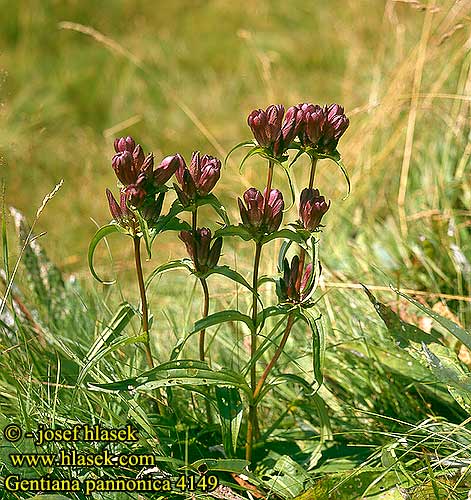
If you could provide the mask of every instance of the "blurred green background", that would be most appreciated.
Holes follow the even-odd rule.
[[[48,232],[42,243],[63,270],[88,276],[85,259],[88,242],[98,224],[110,220],[103,190],[116,184],[110,164],[113,137],[130,134],[159,158],[180,151],[187,159],[195,148],[222,158],[233,145],[251,137],[245,118],[252,109],[280,102],[287,106],[303,101],[343,103],[352,123],[339,147],[352,179],[352,196],[344,202],[345,183],[334,165],[322,161],[317,185],[334,202],[326,220],[331,234],[322,244],[327,278],[352,281],[382,279],[375,266],[405,286],[437,292],[468,294],[471,271],[466,259],[469,212],[469,26],[470,2],[445,0],[441,2],[359,0],[238,2],[229,0],[160,2],[138,1],[1,1],[0,35],[2,176],[6,179],[6,204],[16,206],[32,219],[45,194],[63,177],[64,185],[41,217],[36,230]],[[240,177],[237,154],[225,169],[216,193],[228,203],[231,216],[237,220],[236,197],[251,184],[262,187],[265,171],[263,161],[251,159]],[[156,262],[182,254],[181,243],[164,236],[156,254]],[[128,247],[120,241],[113,250],[117,264],[127,268]],[[301,161],[294,171],[297,189],[303,188],[308,166]],[[283,174],[278,175],[276,185],[287,191]]]

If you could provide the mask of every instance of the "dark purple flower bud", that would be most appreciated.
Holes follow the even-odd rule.
[[[217,237],[210,251],[207,264],[209,269],[210,268],[214,268],[217,264],[221,255],[222,246],[223,242],[223,238],[221,237]]]
[[[257,189],[252,187],[245,192],[243,196],[245,202],[245,206],[240,198],[238,198],[238,204],[243,225],[249,228],[256,230],[260,229],[263,222],[264,209],[264,199],[261,193]]]
[[[152,177],[152,173],[154,165],[154,157],[153,153],[149,153],[145,158],[140,168],[140,172],[144,174],[146,178],[148,178]]]
[[[289,268],[289,277],[287,283],[287,293],[288,299],[295,301],[299,299],[298,279],[299,271],[299,259],[298,255],[294,255],[292,259],[291,264]]]
[[[179,236],[180,240],[184,243],[188,254],[194,263],[195,263],[196,257],[196,242],[194,237],[191,231],[180,231]]]
[[[182,159],[180,155],[176,154],[177,155],[169,156],[165,157],[160,164],[153,172],[153,181],[157,186],[161,186],[165,184],[175,173],[179,167]]]
[[[140,171],[145,159],[145,156],[142,147],[138,143],[132,153],[134,163],[136,170]]]
[[[202,227],[204,228],[197,229],[195,237],[197,253],[196,253],[198,264],[201,266],[205,266],[207,262],[209,254],[211,239],[211,233],[210,229]]]
[[[277,140],[281,137],[281,133],[284,111],[283,105],[269,105],[265,111],[261,109],[255,110],[250,113],[247,120],[248,124],[251,129],[258,144],[262,147],[270,147],[274,145]]]
[[[266,200],[266,189],[263,196],[256,188],[250,188],[245,192],[243,196],[245,203],[239,198],[238,203],[243,225],[247,227],[251,232],[260,233],[271,233],[277,230],[281,223],[283,213],[284,203],[282,193],[276,189],[272,189]]]
[[[304,228],[310,231],[315,231],[319,226],[322,218],[330,207],[330,201],[327,203],[324,197],[320,193],[318,189],[306,188],[301,193],[300,200],[299,215]]]
[[[182,189],[175,188],[182,204],[187,205],[194,201],[197,196],[206,196],[214,187],[220,177],[221,161],[213,156],[207,155],[200,156],[199,152],[195,151],[192,156],[191,162],[189,168],[187,168],[184,160],[180,155],[176,155],[178,161],[178,165],[175,174]]]
[[[115,154],[112,159],[112,166],[118,179],[123,185],[127,185],[136,182],[138,174],[138,171],[134,169],[134,164],[132,155],[129,151],[126,151]]]
[[[133,138],[129,136],[127,137],[123,137],[115,139],[114,144],[114,146],[116,153],[122,152],[126,151],[133,152],[135,148],[135,142]]]
[[[287,110],[285,118],[283,123],[282,130],[282,140],[284,148],[288,147],[289,145],[299,133],[302,127],[303,123],[304,112],[302,110],[299,106],[292,106]]]
[[[198,228],[194,234],[192,231],[181,231],[179,237],[185,244],[188,253],[194,264],[197,271],[201,272],[205,272],[216,265],[220,257],[222,245],[222,237],[216,238],[216,239],[211,248],[211,238],[212,240],[211,230],[207,228]]]
[[[308,105],[303,115],[304,119],[304,126],[303,133],[301,136],[301,142],[306,145],[317,145],[318,142],[322,134],[325,121],[325,117],[323,111],[321,107],[317,105]]]
[[[125,186],[137,183],[139,175],[144,174],[147,178],[152,172],[154,162],[152,153],[145,156],[142,148],[138,143],[137,146],[131,137],[123,137],[115,140],[114,145],[116,152],[112,159],[112,166],[120,182]]]
[[[300,259],[296,254],[292,259],[290,264],[285,257],[283,264],[283,275],[277,285],[277,294],[280,301],[300,302],[306,298],[312,289],[313,284],[311,281],[312,267],[313,269],[312,263],[309,263],[302,274]]]
[[[220,177],[221,161],[215,157],[206,154],[201,157],[199,152],[194,152],[192,158],[189,169],[191,175],[194,181],[197,191],[200,196],[206,196],[214,187]]]
[[[107,188],[106,190],[106,194],[108,201],[110,212],[111,214],[113,219],[120,225],[123,221],[123,214],[120,205],[118,204],[111,191]]]
[[[186,163],[183,157],[179,154],[177,154],[178,160],[179,160],[179,164],[175,173],[175,175],[179,184],[182,185],[183,181],[183,176],[185,171],[188,170]]]
[[[114,220],[121,226],[125,228],[130,228],[131,223],[134,219],[134,215],[127,205],[127,198],[124,192],[120,192],[120,203],[118,204],[112,193],[109,189],[106,189],[106,193],[111,214]]]
[[[269,233],[276,231],[279,227],[281,223],[283,215],[284,203],[283,197],[281,192],[276,189],[271,189],[266,205],[265,210],[265,219],[266,231]],[[266,199],[266,188],[264,192],[264,196]]]
[[[322,108],[317,105],[301,105],[304,116],[304,129],[300,135],[300,139],[303,145],[313,147],[324,153],[330,153],[336,149],[339,140],[349,126],[349,121],[344,112],[344,108],[336,103]]]
[[[312,288],[313,283],[310,283],[313,267],[312,263],[309,263],[306,267],[304,274],[301,280],[300,291],[300,299],[303,300],[307,297]]]
[[[141,175],[136,183],[128,185],[124,190],[126,198],[132,206],[138,208],[142,206],[144,202],[147,195],[147,191],[144,187],[145,178],[142,173]]]

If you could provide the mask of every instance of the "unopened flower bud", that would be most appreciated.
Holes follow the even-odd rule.
[[[109,189],[106,189],[106,194],[108,201],[110,211],[113,218],[120,226],[127,228],[130,222],[134,216],[132,212],[128,207],[126,201],[127,199],[125,194],[121,192],[120,195],[120,203],[118,204],[112,193]]]
[[[182,159],[180,155],[177,154],[172,156],[168,156],[163,159],[159,166],[157,166],[153,172],[153,181],[157,186],[161,186],[165,184],[175,173],[179,167]]]
[[[197,151],[193,153],[189,169],[191,175],[194,181],[197,191],[200,196],[206,196],[214,187],[220,177],[221,161],[215,157],[206,154],[200,157],[200,153]]]
[[[147,193],[141,181],[142,177],[140,177],[136,183],[128,185],[124,190],[127,199],[131,205],[137,208],[141,207],[145,200]]]
[[[239,198],[238,201],[239,209],[243,225],[253,233],[271,233],[277,230],[281,223],[283,213],[284,203],[282,193],[276,189],[272,189],[266,200],[266,189],[263,196],[256,188],[250,188],[245,192],[243,196],[245,203]]]
[[[310,231],[315,231],[320,225],[323,216],[328,210],[330,206],[330,201],[327,203],[324,197],[320,193],[318,189],[306,188],[301,193],[300,200],[299,215],[304,228]]]
[[[281,105],[269,105],[264,112],[264,110],[260,109],[252,111],[249,115],[247,121],[258,144],[262,147],[272,147],[281,135],[281,130],[284,112],[284,107]]]
[[[185,244],[187,251],[195,266],[195,269],[200,272],[206,272],[217,265],[221,253],[222,243],[222,238],[218,236],[211,247],[212,236],[209,228],[198,228],[194,234],[192,231],[181,231],[179,237]]]
[[[120,182],[124,185],[133,184],[137,179],[138,171],[135,170],[133,160],[132,154],[128,151],[124,151],[114,155],[112,161],[112,166]]]
[[[200,156],[199,152],[195,151],[192,156],[191,162],[188,169],[182,157],[177,154],[178,165],[175,174],[180,185],[180,189],[175,186],[179,199],[183,205],[189,205],[198,195],[202,197],[208,195],[220,178],[221,161],[213,156],[207,155]]]
[[[283,302],[287,301],[297,303],[304,300],[312,289],[311,276],[313,267],[312,263],[308,263],[300,280],[300,276],[303,271],[300,267],[300,258],[296,254],[292,259],[290,264],[286,258],[283,260],[283,275],[280,279],[277,286],[277,294],[280,301]]]
[[[128,136],[129,137],[123,137],[115,139],[114,144],[114,146],[116,153],[127,151],[131,153],[134,151],[136,145],[134,140],[132,137]]]
[[[106,194],[108,201],[110,212],[112,217],[117,223],[121,224],[123,220],[123,216],[121,208],[114,197],[111,191],[107,188],[106,190]]]
[[[282,141],[281,142],[281,154],[288,148],[290,144],[299,133],[303,124],[303,120],[304,114],[302,110],[299,106],[292,106],[287,110],[283,124],[281,134]]]
[[[144,151],[143,150],[140,144],[138,144],[133,151],[132,155],[136,170],[140,171],[145,159]]]
[[[349,126],[349,119],[345,116],[343,107],[337,104],[321,107],[317,105],[307,104],[299,105],[303,111],[303,129],[300,134],[300,140],[303,145],[313,147],[324,153],[332,153],[336,148],[340,138]]]

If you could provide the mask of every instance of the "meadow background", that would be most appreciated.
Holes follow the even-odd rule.
[[[158,159],[178,151],[188,159],[195,149],[223,158],[235,143],[251,137],[245,120],[250,110],[276,103],[290,105],[306,101],[343,104],[351,123],[339,147],[351,178],[352,194],[344,201],[345,184],[336,166],[323,160],[318,170],[317,185],[332,202],[322,239],[323,297],[318,306],[326,319],[327,343],[323,397],[330,422],[328,451],[308,475],[310,481],[344,470],[351,471],[374,456],[372,465],[407,480],[411,492],[430,491],[420,498],[465,498],[471,434],[466,425],[470,406],[449,394],[456,384],[428,370],[417,349],[399,348],[358,283],[364,283],[405,321],[430,332],[431,317],[389,289],[391,283],[464,328],[470,327],[471,246],[470,115],[471,88],[470,41],[471,2],[466,0],[418,1],[414,0],[236,1],[223,0],[159,2],[116,0],[105,2],[0,0],[0,155],[11,269],[18,254],[14,225],[7,208],[14,205],[31,223],[45,195],[63,178],[64,184],[37,221],[35,233],[46,233],[38,240],[67,283],[75,279],[65,317],[59,321],[43,303],[28,269],[21,265],[15,280],[37,323],[59,342],[41,359],[44,345],[25,350],[7,335],[1,343],[1,411],[4,418],[35,421],[71,412],[65,386],[74,383],[73,357],[67,349],[86,352],[93,341],[96,327],[111,318],[113,309],[122,298],[137,304],[138,297],[132,274],[131,246],[124,240],[110,238],[113,262],[104,247],[97,256],[97,270],[119,277],[120,285],[110,290],[93,283],[86,262],[87,246],[97,227],[110,219],[104,190],[116,184],[110,162],[114,137],[130,134]],[[199,314],[192,280],[179,273],[164,276],[150,295],[156,324],[178,336]],[[262,160],[251,159],[239,175],[237,153],[225,166],[216,193],[227,203],[231,220],[238,220],[236,199],[250,185],[259,187],[265,171]],[[316,452],[311,442],[325,423],[302,402],[298,415],[293,406],[275,434],[279,443],[295,442],[304,454]],[[290,344],[284,366],[308,372],[309,341],[300,327]],[[147,272],[166,260],[184,256],[182,243],[171,235],[160,239]],[[442,331],[456,368],[467,385],[471,353],[448,333]],[[247,274],[251,266],[250,247],[236,242],[225,247],[223,259]],[[300,398],[293,388],[279,390],[264,410],[268,422]],[[242,291],[220,283],[214,310],[248,298]],[[138,368],[140,357],[127,363],[118,354],[102,366],[120,378]],[[397,441],[413,428],[418,444],[396,455]],[[294,170],[295,188],[306,184],[307,163],[299,162]],[[236,339],[235,367],[245,348],[241,331],[228,332]],[[155,343],[161,360],[175,341],[169,334],[169,341]],[[229,348],[233,340],[213,337],[216,352]],[[60,397],[42,383],[47,379],[61,381]],[[275,271],[276,258],[267,254],[263,272]],[[451,455],[460,464],[450,472],[443,460]],[[288,192],[283,174],[275,177],[275,186]],[[303,492],[303,482],[284,497],[291,498]],[[51,353],[57,348],[66,359]],[[391,480],[382,489],[393,488]]]

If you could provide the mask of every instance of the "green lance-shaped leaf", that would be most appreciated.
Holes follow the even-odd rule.
[[[160,266],[153,270],[146,280],[145,286],[147,288],[156,276],[174,269],[185,269],[189,271],[189,272],[193,272],[193,268],[192,261],[187,258],[171,261]]]
[[[228,217],[227,212],[224,206],[220,201],[214,194],[211,193],[203,197],[197,199],[196,205],[198,207],[206,205],[210,205],[221,218],[226,226],[230,226],[230,222]]]
[[[243,390],[250,399],[251,391],[243,377],[238,373],[228,370],[214,371],[205,362],[193,360],[180,360],[164,363],[136,377],[116,382],[104,384],[89,384],[89,388],[110,392],[128,391],[137,389],[144,390],[151,390],[162,387],[212,385],[237,387]]]
[[[195,322],[193,329],[190,331],[190,335],[194,334],[200,331],[208,328],[222,323],[236,321],[243,322],[250,328],[252,328],[252,321],[251,317],[240,312],[236,310],[226,310],[224,311],[220,311],[212,314]]]
[[[430,317],[436,321],[454,336],[469,349],[471,349],[471,332],[462,328],[458,325],[452,321],[440,315],[434,311],[428,308],[408,295],[392,287],[391,287],[394,291],[403,297],[411,303],[417,307]]]
[[[430,349],[426,344],[422,344],[422,352],[429,368],[432,372],[435,378],[441,383],[446,385],[451,395],[458,403],[461,407],[471,414],[471,374],[462,366],[454,352],[444,346],[430,346]]]
[[[93,259],[96,247],[101,240],[114,233],[119,232],[124,234],[128,234],[125,230],[116,224],[110,224],[103,226],[96,232],[91,241],[89,245],[88,254],[88,263],[90,271],[94,278],[98,281],[103,284],[109,285],[114,284],[116,280],[109,281],[103,280],[99,277],[95,271],[93,264]]]
[[[278,257],[278,261],[277,265],[279,273],[283,273],[283,266],[284,260],[290,247],[293,242],[292,240],[286,239],[281,245]]]
[[[83,381],[89,372],[104,356],[122,346],[127,344],[131,341],[136,341],[131,337],[120,337],[125,328],[129,323],[136,313],[134,309],[128,302],[122,303],[113,317],[110,322],[99,335],[85,356],[84,363],[78,377],[76,386],[80,386]]]
[[[347,191],[346,196],[342,199],[346,199],[349,195],[351,190],[351,186],[349,177],[346,168],[341,159],[340,153],[336,150],[331,154],[319,153],[315,153],[316,157],[320,159],[326,158],[330,159],[336,163],[340,169],[346,181],[347,185]]]
[[[309,302],[316,291],[320,282],[321,268],[319,257],[318,241],[312,235],[307,243],[307,247],[311,249],[310,250],[312,266],[312,271],[309,277],[308,281],[305,286],[305,290],[309,290],[309,292],[303,299],[302,304],[306,304]]]
[[[364,290],[371,302],[374,306],[376,311],[383,321],[391,334],[398,342],[400,347],[408,347],[411,341],[428,344],[435,342],[440,342],[438,335],[434,333],[429,334],[416,327],[415,325],[409,324],[401,320],[397,314],[395,313],[387,306],[378,301],[374,295],[362,284]]]
[[[284,499],[291,499],[302,493],[307,486],[312,486],[313,482],[311,477],[304,468],[290,457],[286,455],[279,456],[272,469],[264,471],[262,480],[266,489],[271,491],[278,496]]]
[[[281,315],[288,315],[296,307],[286,304],[278,305],[270,306],[261,310],[257,315],[257,327],[264,324],[265,321],[270,317]]]
[[[252,318],[243,314],[236,310],[227,310],[225,311],[220,311],[212,314],[195,322],[192,329],[184,338],[180,338],[172,351],[170,358],[172,360],[176,359],[182,351],[189,338],[201,331],[213,326],[215,326],[226,322],[237,321],[244,322],[250,329],[252,326]]]
[[[180,225],[182,225],[182,229],[188,228],[189,226],[179,220],[177,216],[185,210],[178,200],[175,200],[172,204],[169,211],[166,215],[159,217],[159,218],[156,224],[152,226],[149,230],[151,238],[151,244],[159,233],[168,230],[176,230],[180,229]]]
[[[259,154],[263,152],[263,148],[262,148],[258,146],[254,146],[243,158],[239,166],[239,172],[241,175],[243,167],[246,161],[251,157],[257,154]]]
[[[253,293],[254,291],[252,287],[242,275],[236,271],[227,266],[216,266],[208,271],[207,276],[209,276],[213,274],[217,274],[222,275],[241,285],[245,287]]]
[[[215,233],[214,237],[224,237],[228,236],[230,237],[235,236],[239,237],[245,241],[251,240],[253,238],[252,234],[242,225],[240,224],[236,226],[234,225],[229,225],[225,227],[218,229]]]
[[[243,406],[239,391],[236,387],[222,387],[216,386],[215,393],[219,417],[220,418],[224,449],[229,457],[236,456],[237,442],[243,415]]]
[[[323,382],[323,370],[325,351],[325,338],[324,331],[322,326],[321,317],[316,318],[310,313],[312,312],[305,310],[301,310],[300,315],[308,325],[310,328],[312,336],[312,358],[314,377],[319,389]]]
[[[303,233],[295,231],[286,228],[274,232],[270,234],[263,237],[261,242],[264,244],[269,242],[275,239],[280,239],[280,238],[289,240],[297,243],[301,245],[306,245],[306,240]]]
[[[234,146],[227,154],[224,160],[224,167],[232,153],[239,149],[243,147],[257,147],[256,143],[252,140],[247,140],[249,141],[243,141]]]

